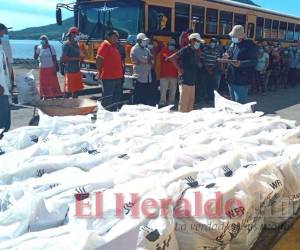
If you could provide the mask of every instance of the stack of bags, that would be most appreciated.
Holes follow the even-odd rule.
[[[124,106],[119,112],[111,113],[99,106],[97,122],[92,122],[91,116],[49,117],[41,113],[39,127],[24,127],[8,132],[0,143],[0,249],[138,249],[142,250],[177,249],[250,249],[259,236],[264,225],[271,227],[280,226],[299,209],[300,191],[300,128],[296,127],[294,122],[275,117],[268,117],[259,112],[252,112],[251,104],[243,105],[233,103],[216,95],[216,108],[201,109],[187,114],[170,112],[169,107],[161,109],[141,105],[135,106]]]

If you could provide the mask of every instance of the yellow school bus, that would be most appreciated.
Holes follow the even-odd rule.
[[[178,39],[182,31],[191,29],[201,34],[207,41],[212,37],[219,38],[223,45],[227,44],[229,40],[228,34],[231,30],[233,25],[240,24],[244,26],[248,37],[256,41],[261,41],[273,43],[280,43],[285,46],[297,42],[300,38],[300,18],[293,16],[264,9],[258,6],[240,3],[238,1],[224,0],[114,0],[108,1],[96,0],[77,0],[75,4],[70,5],[66,4],[57,4],[57,22],[61,25],[61,8],[67,8],[74,11],[74,24],[79,28],[81,35],[80,47],[85,53],[85,58],[82,64],[82,70],[84,78],[86,82],[93,82],[96,70],[95,58],[98,46],[104,38],[106,31],[110,29],[114,29],[118,31],[120,35],[121,43],[125,46],[126,66],[126,74],[130,75],[130,59],[129,57],[130,45],[126,43],[128,36],[135,35],[141,32],[150,33],[160,40],[165,42],[172,37]]]

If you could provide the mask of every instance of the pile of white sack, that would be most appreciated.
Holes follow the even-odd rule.
[[[24,127],[8,132],[0,143],[0,249],[54,249],[96,249],[149,250],[250,249],[259,237],[264,226],[273,227],[279,226],[299,210],[300,198],[300,128],[295,126],[295,122],[275,117],[264,116],[263,112],[253,112],[250,104],[242,105],[228,101],[216,94],[216,107],[199,110],[188,113],[171,112],[169,107],[161,109],[141,105],[135,106],[124,106],[118,113],[107,112],[100,105],[95,123],[90,116],[52,117],[41,114],[39,127]]]

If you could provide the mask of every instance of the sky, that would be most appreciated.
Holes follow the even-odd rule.
[[[0,0],[0,23],[4,23],[8,27],[13,27],[13,30],[18,30],[29,27],[34,27],[52,24],[56,22],[55,17],[55,7],[57,3],[68,3],[76,1],[74,0],[8,0]],[[300,16],[300,0],[252,0],[255,2],[265,8],[293,15]],[[63,20],[69,17],[73,14],[67,11],[63,11]]]

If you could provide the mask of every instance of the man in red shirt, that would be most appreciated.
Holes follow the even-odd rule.
[[[171,39],[168,43],[168,47],[163,48],[160,54],[161,69],[160,74],[160,106],[171,105],[175,103],[175,99],[177,87],[177,79],[178,75],[177,70],[173,63],[172,62],[167,60],[168,57],[175,53],[176,53],[176,44],[175,40]],[[169,91],[168,101],[167,99],[167,91]]]
[[[107,33],[107,39],[101,43],[98,49],[97,53],[96,62],[99,76],[103,83],[103,98],[102,105],[109,110],[114,111],[116,107],[112,107],[111,108],[112,104],[120,102],[122,96],[122,92],[123,86],[122,87],[123,71],[123,65],[120,53],[117,46],[119,38],[118,32],[113,30]]]

